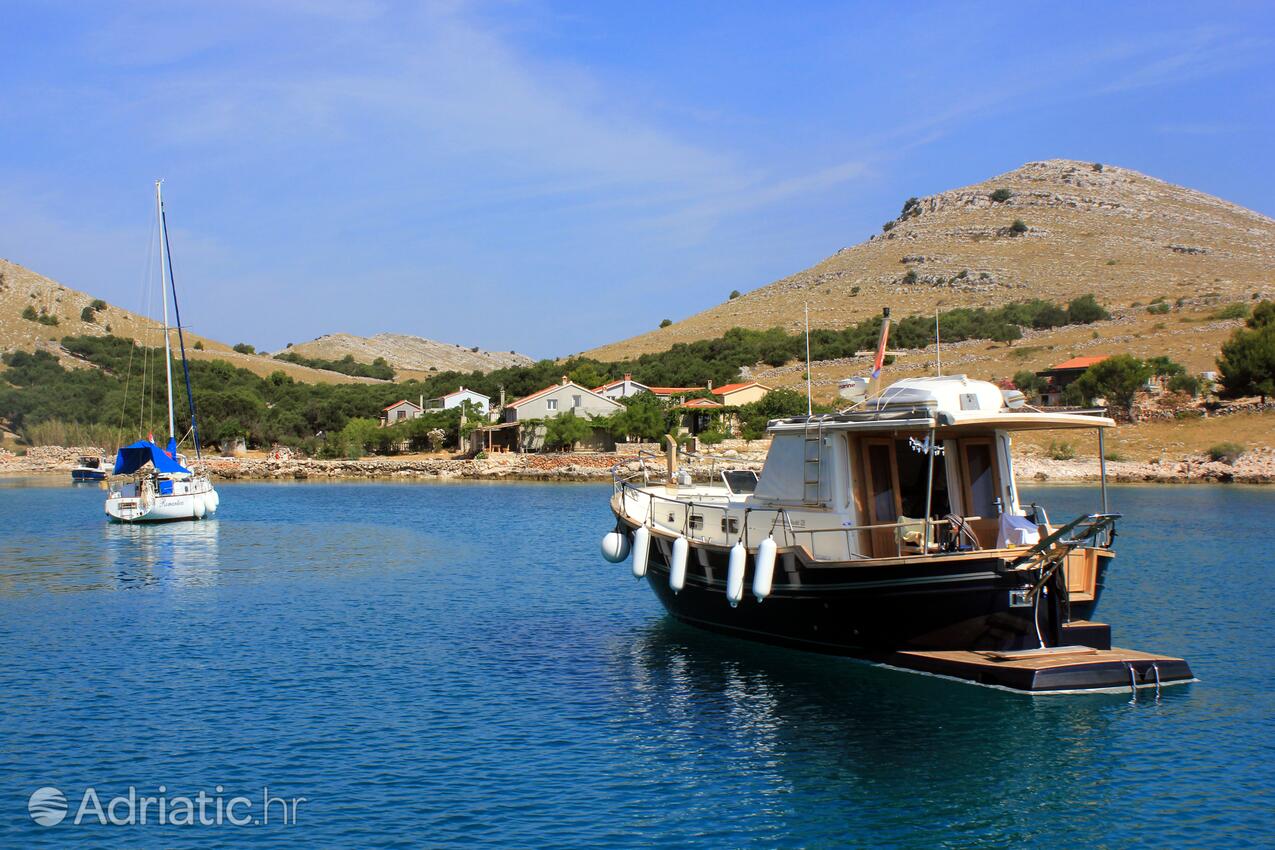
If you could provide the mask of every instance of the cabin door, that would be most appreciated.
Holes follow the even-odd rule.
[[[999,517],[998,501],[1001,490],[1000,477],[992,438],[967,438],[960,441],[960,451],[964,487],[963,494],[965,517],[978,536],[982,547],[991,548],[995,546]]]
[[[868,516],[871,525],[893,524],[898,520],[901,510],[894,442],[891,439],[864,439],[864,461]],[[894,527],[878,528],[871,529],[872,557],[890,557],[898,554]]]

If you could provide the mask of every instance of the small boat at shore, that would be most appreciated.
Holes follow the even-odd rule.
[[[71,471],[71,478],[73,482],[95,482],[105,480],[107,476],[105,460],[98,456],[80,456]]]
[[[1054,523],[1040,504],[1021,505],[1013,471],[1011,441],[1015,433],[1040,430],[1096,430],[1101,458],[1103,429],[1115,424],[1101,412],[1042,412],[1027,407],[1020,393],[959,375],[901,380],[838,414],[798,416],[769,422],[771,445],[761,471],[728,470],[715,483],[693,483],[670,449],[666,474],[615,469],[611,508],[618,524],[601,546],[607,560],[618,563],[631,557],[633,575],[645,579],[672,617],[691,625],[746,639],[829,653],[1013,690],[1046,693],[1124,690],[1194,681],[1191,669],[1180,659],[1111,647],[1110,626],[1095,621],[1120,514],[1108,511],[1105,461],[1097,510],[1064,522]]]
[[[178,454],[173,396],[170,328],[168,322],[168,296],[171,289],[190,416],[190,432],[198,461],[202,454],[175,284],[173,277],[161,187],[162,181],[156,181],[155,190],[160,262],[159,266],[163,308],[164,368],[166,383],[168,442],[166,448],[161,448],[152,439],[141,440],[119,449],[112,472],[113,476],[131,476],[129,481],[110,485],[104,511],[110,521],[125,523],[144,523],[202,519],[214,513],[219,506],[219,497],[207,473],[189,468],[185,457]]]

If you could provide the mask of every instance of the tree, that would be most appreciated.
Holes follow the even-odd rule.
[[[1251,329],[1258,329],[1270,325],[1275,324],[1275,301],[1267,300],[1262,300],[1253,310],[1247,321],[1247,327]]]
[[[990,199],[996,203],[1002,203],[1009,200],[1013,194],[1011,191],[1005,188],[999,188],[990,193]]]
[[[547,420],[545,424],[546,429],[545,442],[546,447],[567,449],[573,448],[575,444],[588,438],[593,434],[594,426],[590,420],[576,416],[574,411],[570,410],[565,413]]]
[[[1089,401],[1100,396],[1106,398],[1108,404],[1131,415],[1135,394],[1151,375],[1151,368],[1143,361],[1130,355],[1121,354],[1112,356],[1088,368],[1073,385]]]
[[[233,351],[244,354],[255,354],[255,346],[241,342],[233,345]]]
[[[1086,324],[1102,320],[1109,320],[1112,316],[1096,300],[1095,296],[1091,293],[1077,297],[1069,302],[1067,309],[1068,320],[1073,324]]]
[[[1151,374],[1157,377],[1170,378],[1185,374],[1185,367],[1164,355],[1158,355],[1148,359],[1145,364],[1151,369]]]
[[[635,437],[647,441],[657,441],[668,430],[663,405],[659,398],[648,392],[644,392],[621,400],[626,408],[611,416],[608,423],[612,435],[617,438],[626,437]]]
[[[80,318],[82,322],[91,323],[95,323],[96,315],[94,311],[90,306],[85,306],[81,312]]]
[[[664,328],[669,326],[673,323],[671,319],[665,318],[660,322],[659,327]]]
[[[1250,329],[1237,329],[1229,341],[1223,344],[1217,363],[1220,375],[1221,395],[1228,399],[1258,394],[1265,403],[1267,397],[1275,395],[1275,321]]]
[[[732,290],[729,296],[729,300],[733,300],[741,296],[741,292],[738,290]]]
[[[1007,323],[1000,323],[991,328],[988,332],[988,337],[992,340],[998,342],[1004,342],[1011,345],[1015,341],[1022,338],[1022,333],[1019,327],[1015,325]]]
[[[103,299],[94,299],[89,306],[96,312],[106,311],[108,305]]]
[[[1011,235],[1017,236],[1027,232],[1029,228],[1022,219],[1016,219],[1011,225],[1009,229]]]
[[[1039,395],[1045,385],[1046,381],[1029,370],[1021,370],[1013,375],[1012,382],[1017,389],[1030,398]]]

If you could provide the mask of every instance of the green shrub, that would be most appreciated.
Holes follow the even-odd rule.
[[[105,311],[108,306],[104,300],[100,299],[95,299],[91,302],[90,307],[93,311],[98,312]]]
[[[1202,387],[1202,383],[1201,379],[1193,375],[1183,373],[1173,375],[1167,383],[1167,387],[1170,391],[1187,393],[1193,397],[1199,397]]]
[[[1095,296],[1091,293],[1072,299],[1069,303],[1067,309],[1067,321],[1072,324],[1087,324],[1097,321],[1109,320],[1112,316],[1096,300]]]
[[[906,284],[914,284],[918,282],[918,276],[915,270],[909,270],[903,277],[903,282]]]
[[[732,290],[729,296],[729,300],[733,300],[741,296],[741,292],[738,290]]]
[[[1275,301],[1263,300],[1254,307],[1246,323],[1247,327],[1255,330],[1275,323]]]
[[[28,304],[23,310],[21,314],[22,318],[32,321],[39,321],[39,314],[33,306]]]
[[[1146,310],[1148,314],[1157,315],[1164,315],[1171,312],[1171,307],[1167,302],[1161,301],[1147,306]]]
[[[197,340],[194,344],[193,348],[196,350],[204,350],[204,347],[202,341]]]
[[[718,429],[715,428],[699,433],[698,438],[700,442],[706,445],[717,445],[723,442],[726,438],[726,434]]]
[[[856,296],[861,292],[861,286],[857,285],[851,288],[850,293],[851,297]]]
[[[91,323],[95,323],[96,314],[90,306],[85,306],[81,312],[80,318],[82,322]]]
[[[891,231],[896,225],[897,222],[894,220],[889,220],[882,225],[882,231],[887,232]]]
[[[1074,459],[1077,453],[1072,445],[1066,442],[1059,443],[1051,441],[1047,454],[1050,459],[1062,461]]]
[[[1104,459],[1111,462],[1121,462],[1127,459],[1122,453],[1115,450],[1108,450],[1104,455]]]
[[[1005,188],[998,188],[991,193],[989,197],[994,203],[1002,203],[1007,201],[1014,195],[1011,191]]]
[[[1223,462],[1233,465],[1237,459],[1245,453],[1245,446],[1234,442],[1224,442],[1215,445],[1209,448],[1206,453],[1213,462]]]
[[[1028,231],[1028,227],[1022,219],[1016,219],[1011,225],[1009,229],[1011,235],[1017,236],[1027,232]]]
[[[243,354],[254,354],[256,353],[254,345],[241,342],[233,346],[233,351]]]
[[[659,326],[661,329],[669,326],[673,323],[671,319],[665,318],[660,322]]]
[[[1234,302],[1216,310],[1210,315],[1210,319],[1217,320],[1247,319],[1250,313],[1249,306],[1241,302]]]

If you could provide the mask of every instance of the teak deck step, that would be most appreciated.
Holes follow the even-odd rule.
[[[966,651],[915,651],[894,653],[883,661],[893,666],[1028,692],[1105,691],[1147,687],[1161,685],[1191,681],[1195,678],[1185,660],[1174,657],[1119,648],[1101,649],[1083,646],[1066,646],[1013,652]]]

